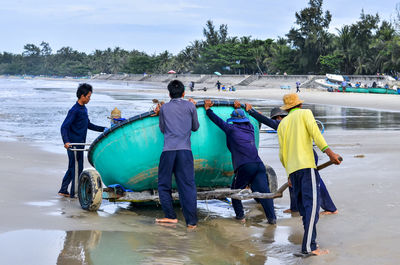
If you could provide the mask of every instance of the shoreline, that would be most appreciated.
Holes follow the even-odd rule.
[[[330,105],[388,111],[400,112],[400,95],[392,94],[349,93],[331,92],[323,91],[312,88],[301,88],[299,95],[300,99],[305,100],[305,103],[315,104]],[[197,85],[196,90],[200,87],[206,87],[207,91],[198,90],[192,91],[186,90],[186,97],[196,97],[205,99],[210,98],[236,98],[258,100],[276,100],[282,102],[283,95],[296,92],[295,88],[288,89],[254,86],[236,86],[237,90],[233,92],[231,91],[222,91],[218,92],[215,85],[205,83]],[[95,84],[126,84],[127,88],[115,89],[98,87],[94,85],[94,91],[107,92],[136,93],[145,92],[151,94],[163,94],[168,99],[167,83],[163,82],[132,81],[114,80],[84,79],[62,78],[54,78],[37,77],[25,80],[65,81],[81,82],[83,81]],[[129,88],[131,84],[149,86],[145,88]],[[20,79],[22,78],[10,77],[0,76],[0,78]]]

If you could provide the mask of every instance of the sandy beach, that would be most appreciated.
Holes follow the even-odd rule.
[[[269,226],[262,223],[263,217],[257,206],[252,207],[249,221],[243,226],[228,218],[206,218],[207,213],[201,212],[198,232],[192,233],[186,232],[182,220],[175,229],[161,227],[154,224],[154,218],[163,214],[160,207],[151,210],[129,210],[125,207],[117,207],[117,211],[108,211],[107,207],[97,213],[87,212],[81,209],[78,200],[57,197],[57,192],[67,165],[67,155],[49,153],[29,143],[21,141],[0,141],[0,174],[3,184],[0,188],[0,206],[3,212],[0,224],[0,253],[5,250],[11,232],[44,230],[61,231],[102,231],[104,236],[112,237],[105,232],[128,232],[140,236],[144,229],[153,236],[143,235],[143,241],[161,248],[170,244],[163,236],[180,238],[189,245],[196,241],[202,242],[199,248],[208,252],[210,257],[204,257],[204,253],[189,254],[197,264],[241,264],[397,264],[400,257],[397,246],[400,242],[400,231],[398,227],[400,200],[400,193],[396,190],[400,184],[398,159],[400,147],[398,130],[358,130],[328,131],[324,135],[331,148],[342,156],[345,161],[339,166],[332,166],[320,172],[339,211],[338,215],[321,217],[318,224],[318,242],[321,248],[329,249],[331,253],[324,256],[305,259],[293,258],[292,253],[300,248],[302,229],[300,217],[282,213],[289,203],[289,198],[287,190],[283,198],[275,200],[278,216],[277,227]],[[305,88],[299,95],[308,103],[325,104],[386,110],[400,112],[400,96],[390,95],[333,93],[314,91]],[[213,97],[240,98],[242,102],[248,99],[270,99],[277,100],[277,104],[288,90],[247,88],[232,92],[219,92],[215,90],[187,92],[187,96],[193,96],[199,99]],[[274,168],[278,176],[279,186],[286,181],[284,170],[279,161],[276,149],[261,149],[260,154],[263,160]],[[249,244],[253,246],[254,256],[246,260],[231,260],[227,259],[226,263],[210,258],[219,251],[242,253]],[[160,89],[146,90],[146,93],[166,94],[165,84],[160,84]],[[147,264],[168,264],[161,256]],[[72,263],[58,257],[58,264],[79,264],[79,257]],[[224,243],[216,243],[215,233],[220,233]],[[35,240],[29,240],[31,248],[41,251],[35,245]],[[129,240],[133,252],[139,244]],[[321,163],[328,159],[320,153]],[[260,256],[266,252],[268,257],[267,261]],[[155,242],[153,237],[159,238],[159,242]],[[86,160],[85,167],[90,166]],[[109,204],[111,208],[116,206]]]
[[[308,88],[302,88],[299,95],[306,103],[317,104],[343,106],[350,107],[371,109],[393,111],[400,111],[400,95],[373,94],[363,93],[349,93],[329,92]],[[288,93],[295,93],[297,89],[287,89],[271,88],[247,86],[239,86],[236,91],[219,91],[213,86],[207,86],[206,84],[207,91],[199,90],[192,91],[186,90],[186,97],[196,97],[200,99],[213,98],[222,98],[255,99],[263,100],[264,99],[277,100],[277,107],[281,103],[283,96]],[[152,89],[140,90],[139,91],[148,93],[161,94],[168,98],[167,88],[166,90],[167,83],[153,82],[147,84],[152,85]],[[120,91],[125,92],[129,91],[134,92],[138,92],[138,90],[126,88]],[[100,89],[97,91],[107,91],[107,89]],[[204,85],[200,84],[197,88],[198,89]]]

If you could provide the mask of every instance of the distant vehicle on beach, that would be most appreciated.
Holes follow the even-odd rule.
[[[322,90],[330,90],[334,91],[338,89],[342,84],[344,82],[349,82],[348,76],[346,80],[345,77],[341,75],[330,74],[326,74],[326,78],[324,79],[318,79],[314,81],[319,85]]]

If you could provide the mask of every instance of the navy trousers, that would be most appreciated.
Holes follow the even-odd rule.
[[[321,177],[320,180],[320,194],[321,204],[320,206],[324,211],[335,212],[337,209],[331,198],[329,193]],[[298,212],[297,202],[295,196],[293,196],[293,188],[289,187],[290,199],[290,208],[292,212]],[[316,165],[318,165],[318,157],[317,153],[313,149],[314,157]]]
[[[75,189],[74,191],[75,185],[75,162],[74,153],[73,151],[67,150],[68,158],[69,162],[68,163],[68,169],[65,174],[62,181],[61,187],[59,191],[59,193],[69,194],[68,193],[68,187],[71,182],[70,194],[69,192],[71,198],[75,197]],[[84,152],[81,151],[77,152],[78,170],[78,176],[80,175],[83,169],[83,153]]]
[[[166,218],[175,219],[177,218],[173,206],[173,201],[171,196],[172,190],[172,174],[174,174],[179,194],[179,199],[181,204],[184,217],[187,225],[196,225],[198,220],[197,217],[197,194],[195,182],[194,167],[193,156],[191,150],[177,150],[173,151],[166,151],[162,152],[160,159],[158,173],[158,189],[160,201],[163,210]]]
[[[308,169],[302,169],[294,172],[289,175],[293,188],[293,194],[297,201],[297,206],[303,221],[304,230],[304,234],[302,244],[302,253],[308,253],[316,249],[317,249],[316,238],[317,234],[316,229],[316,225],[318,221],[319,217],[320,197],[320,177],[318,171],[315,169],[306,168]]]
[[[243,189],[247,186],[250,185],[252,191],[254,192],[269,193],[270,191],[265,167],[263,163],[257,162],[255,163],[251,163],[245,164],[241,166],[236,170],[235,175],[231,187],[233,189]],[[274,209],[273,199],[258,199],[262,206],[265,212],[267,218],[270,223],[272,222],[275,223],[276,217]],[[232,199],[232,203],[237,219],[243,219],[244,217],[243,204],[242,206],[241,200]]]
[[[320,194],[321,204],[320,206],[324,211],[335,212],[337,209],[331,198],[329,193],[321,177],[320,180]],[[293,188],[289,186],[290,198],[290,208],[292,212],[298,212],[297,202],[295,197],[293,194]]]

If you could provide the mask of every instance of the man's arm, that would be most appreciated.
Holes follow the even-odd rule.
[[[214,123],[225,132],[228,130],[229,126],[229,125],[214,113],[210,108],[212,105],[213,107],[213,102],[210,100],[205,100],[204,102],[204,106],[207,115],[213,123]]]
[[[284,145],[282,133],[278,128],[278,134],[279,150],[279,158],[284,168],[286,168],[286,166],[284,162],[283,155],[283,151]]]
[[[339,159],[340,155],[337,154],[332,151],[329,147],[321,133],[313,115],[311,111],[312,110],[307,110],[305,119],[306,125],[308,131],[315,143],[322,152],[326,153],[332,162],[336,164],[340,164],[341,162]]]
[[[197,131],[200,125],[199,126],[197,111],[196,105],[197,103],[194,99],[190,98],[187,100],[195,105],[193,106],[191,106],[192,122],[192,126],[191,130],[193,131]]]
[[[316,121],[312,113],[312,111],[307,109],[304,113],[305,113],[304,119],[306,127],[307,130],[310,135],[320,150],[323,151],[328,148],[328,146],[325,140],[320,131]]]
[[[102,132],[104,132],[106,129],[106,127],[100,126],[98,126],[90,122],[89,118],[88,121],[88,129],[95,131]]]
[[[194,107],[192,113],[192,126],[191,130],[193,131],[197,131],[198,130],[200,125],[198,119],[197,111],[196,107]]]
[[[263,115],[252,108],[252,105],[248,103],[245,103],[245,110],[253,117],[258,121],[266,125],[275,130],[277,130],[280,121],[271,119]],[[235,108],[240,108],[241,106],[240,102],[237,100],[235,100],[234,105]]]
[[[163,111],[165,109],[161,107],[159,111],[159,126],[160,130],[164,135],[165,131],[165,123],[164,119],[163,115],[164,117]]]
[[[61,127],[61,134],[64,144],[65,148],[68,148],[69,146],[70,141],[68,132],[69,132],[70,127],[74,120],[76,116],[76,111],[75,111],[72,109],[70,109]]]
[[[207,115],[214,124],[215,124],[225,132],[229,129],[228,123],[227,123],[219,117],[210,109],[206,110],[206,112]]]
[[[275,130],[277,130],[278,126],[280,122],[281,121],[274,120],[267,117],[261,114],[252,108],[248,111],[249,115],[253,117],[258,121],[266,125]]]

